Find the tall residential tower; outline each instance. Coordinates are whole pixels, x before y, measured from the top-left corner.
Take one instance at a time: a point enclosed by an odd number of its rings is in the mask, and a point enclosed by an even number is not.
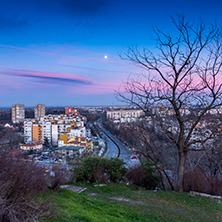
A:
[[[25,118],[25,106],[22,104],[15,104],[17,105],[12,105],[12,122],[15,123],[20,123],[24,122]]]
[[[41,104],[36,104],[38,105],[35,105],[34,113],[35,119],[41,120],[40,119],[40,118],[45,116],[45,105]]]

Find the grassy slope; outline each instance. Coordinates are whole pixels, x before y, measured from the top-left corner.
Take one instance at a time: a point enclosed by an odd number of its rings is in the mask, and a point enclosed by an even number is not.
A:
[[[186,193],[182,194],[171,192],[161,191],[155,192],[151,191],[139,190],[132,186],[128,186],[119,184],[109,184],[104,187],[93,187],[93,185],[89,185],[83,184],[87,186],[87,190],[80,194],[66,190],[62,190],[54,196],[53,201],[58,204],[57,217],[51,221],[66,222],[77,221],[100,222],[110,221],[115,222],[131,221],[135,222],[142,221],[171,221],[169,222],[178,221],[198,221],[202,222],[207,221],[213,222],[214,221],[222,221],[222,205],[217,203],[216,201],[201,197],[193,197]],[[130,199],[131,201],[120,201],[108,199],[111,197],[120,197]],[[91,193],[95,193],[97,194],[94,196],[87,195]]]

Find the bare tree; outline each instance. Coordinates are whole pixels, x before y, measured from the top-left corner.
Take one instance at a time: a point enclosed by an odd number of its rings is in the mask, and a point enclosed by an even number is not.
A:
[[[44,217],[48,217],[52,211],[48,205],[49,203],[48,199],[40,200],[37,199],[39,194],[43,194],[47,191],[48,179],[45,174],[43,169],[32,162],[25,162],[24,160],[12,158],[12,156],[7,152],[0,150],[0,221],[4,222],[35,221],[39,220]]]
[[[179,15],[172,19],[175,30],[172,35],[155,28],[154,30],[156,37],[156,47],[153,52],[146,48],[140,50],[136,47],[130,48],[123,58],[144,69],[144,73],[134,76],[130,76],[126,83],[124,84],[125,92],[117,92],[118,98],[123,101],[137,106],[144,110],[145,114],[151,118],[151,122],[155,124],[155,128],[165,135],[174,145],[178,151],[178,173],[177,188],[181,193],[183,189],[184,174],[188,151],[199,151],[207,148],[202,146],[214,137],[216,133],[202,131],[198,136],[195,131],[207,112],[221,105],[222,83],[221,85],[222,47],[221,34],[217,25],[206,25],[201,21],[196,23],[192,23],[183,16]]]
[[[18,147],[19,143],[23,141],[22,140],[21,136],[12,129],[8,128],[3,128],[5,129],[0,130],[0,148],[5,148],[10,149]]]

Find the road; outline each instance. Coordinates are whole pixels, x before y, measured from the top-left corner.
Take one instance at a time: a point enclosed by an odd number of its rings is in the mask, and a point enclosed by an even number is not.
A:
[[[103,138],[107,145],[107,150],[104,156],[109,158],[114,157],[118,157],[119,155],[119,150],[117,146],[113,141],[112,137],[113,137],[101,124],[101,120],[100,120],[96,122],[97,126],[98,129],[102,131],[103,135]]]
[[[100,119],[97,123],[97,124],[104,133],[103,134],[108,146],[107,153],[106,151],[105,157],[118,157],[124,161],[126,163],[127,167],[132,167],[136,165],[140,164],[140,162],[138,158],[136,160],[132,160],[133,151],[119,140],[116,138],[108,131],[102,126],[101,121]]]
[[[117,157],[119,152],[118,148],[108,136],[104,133],[103,136],[104,139],[107,144],[107,148],[108,147],[106,152],[104,156],[107,157],[111,158],[112,157]]]

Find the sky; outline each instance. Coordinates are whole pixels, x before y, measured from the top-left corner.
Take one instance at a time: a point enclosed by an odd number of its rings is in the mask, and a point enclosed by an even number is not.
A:
[[[217,20],[217,24],[222,24],[221,6],[222,2],[214,0],[185,0],[164,0],[153,1],[145,0],[20,0],[0,0],[0,107],[6,107],[18,103],[30,106],[40,103],[50,106],[85,106],[108,105],[121,105],[114,95],[115,91],[122,90],[122,85],[129,75],[142,72],[139,68],[121,58],[120,56],[125,54],[130,46],[146,47],[151,49],[155,46],[153,28],[155,25],[164,31],[173,32],[170,16],[174,16],[178,13],[183,14],[195,21],[201,18],[205,21],[211,23]]]

